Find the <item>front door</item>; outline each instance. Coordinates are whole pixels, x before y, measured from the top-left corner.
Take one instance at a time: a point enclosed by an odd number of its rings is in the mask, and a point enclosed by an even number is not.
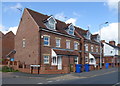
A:
[[[62,70],[62,57],[60,56],[58,56],[58,70]]]

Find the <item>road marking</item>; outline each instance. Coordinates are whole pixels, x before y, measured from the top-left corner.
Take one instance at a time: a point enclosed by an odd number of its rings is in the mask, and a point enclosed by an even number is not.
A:
[[[36,83],[39,84],[44,84],[42,83]]]
[[[61,80],[57,80],[55,81],[59,81]]]
[[[112,72],[102,73],[104,74],[94,75],[86,78],[89,78],[99,76],[112,73],[117,71],[110,71]]]
[[[116,86],[120,84],[120,82],[117,83],[111,86]]]
[[[52,81],[47,81],[50,82],[54,82]]]

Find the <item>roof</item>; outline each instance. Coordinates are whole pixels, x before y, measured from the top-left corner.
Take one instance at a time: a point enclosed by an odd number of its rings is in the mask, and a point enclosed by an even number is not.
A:
[[[78,56],[80,54],[76,51],[74,51],[62,50],[54,49],[55,53],[58,55],[63,55],[74,56]]]
[[[96,58],[100,58],[100,55],[98,54],[91,54]]]
[[[39,27],[49,30],[51,29],[49,29],[44,25],[44,21],[45,21],[50,17],[52,16],[44,15],[42,14],[27,8],[26,7],[27,10],[33,18]],[[66,24],[66,23],[59,20],[55,19],[57,23],[56,24],[56,32],[62,33],[68,35],[70,35],[65,31],[66,27],[67,29],[69,24]],[[79,37],[77,35],[74,36]],[[53,31],[53,30],[52,29],[52,31]]]
[[[116,48],[120,50],[120,47],[118,46],[113,45],[106,42],[105,41],[106,44],[114,48]]]

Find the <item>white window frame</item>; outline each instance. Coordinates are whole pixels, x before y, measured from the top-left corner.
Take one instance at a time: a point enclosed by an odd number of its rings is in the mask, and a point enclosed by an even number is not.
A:
[[[79,43],[78,42],[74,42],[74,49],[77,50],[78,50],[78,47]]]
[[[85,51],[88,51],[88,44],[85,44]]]
[[[50,24],[49,20],[52,19],[56,22],[52,25],[54,25],[54,28],[52,29],[48,27],[46,23],[45,24],[47,28],[52,30],[56,30],[56,23],[57,23],[54,17],[52,16],[50,16],[47,20],[48,24],[50,25]]]
[[[59,47],[61,46],[61,38],[56,38],[56,47]],[[57,45],[58,42],[58,46]],[[58,40],[59,40],[60,41],[58,41]]]
[[[94,52],[94,45],[91,45],[91,52]]]
[[[48,55],[44,55],[43,58],[44,56],[44,64],[49,64],[49,60],[50,56]],[[45,60],[48,60],[46,63]],[[45,58],[47,56],[49,58]]]
[[[85,56],[85,63],[86,63],[90,62],[88,61],[89,60],[88,56]],[[86,60],[86,59],[87,59],[87,60]]]
[[[76,57],[78,56],[74,57],[74,63],[77,64],[78,64],[78,57]]]
[[[25,48],[26,44],[26,39],[23,39],[22,42],[22,47]]]
[[[56,56],[52,57],[52,65],[57,65],[57,60],[57,56]],[[54,60],[55,57],[56,59]],[[54,62],[55,61],[55,64]]]
[[[45,43],[44,46],[51,46],[50,45],[50,36],[46,35],[45,34],[43,38],[44,40],[43,42],[47,41],[49,43],[46,45]],[[45,40],[45,36],[46,37],[48,37],[48,40]]]
[[[98,52],[98,46],[96,46],[96,52]]]
[[[70,40],[66,40],[66,48],[69,49],[70,49]]]
[[[68,27],[67,33],[71,35],[74,35],[74,32],[75,29],[73,24],[70,24]],[[70,28],[73,27],[73,33],[73,34],[70,34],[70,31],[72,31]]]

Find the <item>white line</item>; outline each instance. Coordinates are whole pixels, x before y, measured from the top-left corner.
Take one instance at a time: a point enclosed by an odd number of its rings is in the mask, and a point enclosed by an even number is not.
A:
[[[61,80],[57,80],[55,81],[59,81]]]
[[[52,81],[47,81],[50,82],[54,82]]]
[[[112,86],[116,86],[120,84],[120,82],[117,83]]]
[[[36,83],[39,84],[44,84],[42,83]]]

